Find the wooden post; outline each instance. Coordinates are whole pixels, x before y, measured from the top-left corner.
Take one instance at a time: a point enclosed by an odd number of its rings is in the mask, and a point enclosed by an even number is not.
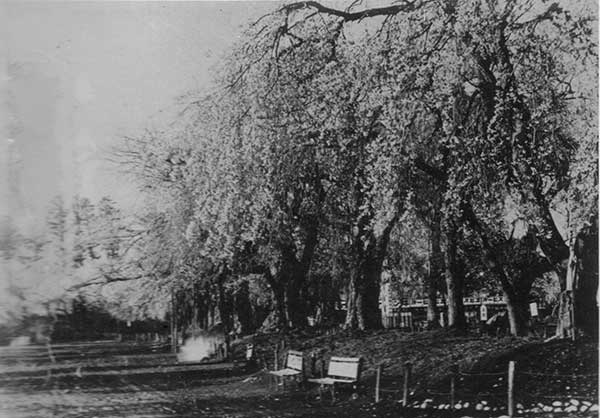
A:
[[[375,402],[378,403],[380,399],[380,382],[382,370],[382,363],[377,366],[376,374],[376,378],[375,397]]]
[[[514,416],[514,383],[515,365],[515,361],[509,361],[508,368],[508,416],[511,418]]]
[[[279,370],[278,357],[278,345],[277,343],[274,349],[274,369],[275,371]]]
[[[316,375],[316,354],[313,352],[311,352],[310,359],[310,372],[312,377],[315,377]]]
[[[325,377],[326,373],[325,372],[325,362],[324,358],[321,358],[321,363],[320,376],[321,378]]]
[[[454,363],[451,368],[450,392],[450,394],[451,411],[454,411],[455,405],[455,393],[456,379],[458,372],[458,365]]]
[[[409,387],[410,378],[411,372],[411,363],[409,362],[405,362],[404,366],[403,387],[403,401],[402,403],[404,407],[408,407]]]

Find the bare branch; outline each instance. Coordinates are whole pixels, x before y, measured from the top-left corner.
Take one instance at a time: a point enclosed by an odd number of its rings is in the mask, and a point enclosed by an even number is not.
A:
[[[544,12],[538,15],[532,19],[524,22],[518,23],[515,21],[509,25],[514,29],[521,29],[530,26],[534,26],[543,21],[547,20],[551,20],[554,16],[563,12],[563,10],[558,3],[552,3]]]
[[[404,12],[409,12],[417,9],[428,1],[414,1],[410,2],[410,1],[384,7],[372,8],[355,12],[351,12],[347,10],[341,10],[328,7],[316,1],[302,1],[283,6],[280,11],[290,12],[297,11],[309,8],[315,9],[321,13],[342,18],[345,22],[358,21],[368,17],[381,16],[389,16],[398,14]]]
[[[88,281],[74,285],[68,288],[67,291],[73,291],[92,286],[99,285],[104,285],[116,282],[122,282],[138,280],[148,276],[144,275],[140,275],[131,277],[114,277],[104,274],[100,277],[96,277]]]

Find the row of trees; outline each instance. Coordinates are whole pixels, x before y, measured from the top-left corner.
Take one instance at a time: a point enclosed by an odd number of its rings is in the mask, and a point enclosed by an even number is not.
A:
[[[222,285],[251,274],[263,277],[272,293],[275,315],[280,326],[302,327],[318,305],[325,313],[341,284],[346,288],[347,313],[344,325],[363,329],[380,327],[379,292],[383,264],[395,247],[404,246],[416,257],[422,242],[407,242],[396,232],[404,228],[425,230],[429,243],[425,286],[430,302],[428,318],[431,325],[438,323],[435,301],[440,291],[447,297],[449,326],[465,329],[463,299],[466,282],[475,276],[492,280],[506,297],[512,334],[527,332],[529,295],[534,282],[552,273],[563,291],[561,312],[573,312],[570,301],[577,299],[576,315],[583,325],[595,316],[596,263],[593,256],[597,247],[597,174],[595,46],[589,17],[582,18],[552,3],[476,1],[406,2],[367,10],[356,4],[345,10],[330,8],[316,2],[291,3],[254,23],[217,72],[215,91],[191,94],[176,128],[129,140],[118,156],[141,177],[146,187],[169,203],[161,208],[171,223],[171,279],[186,277],[193,282],[215,276]]]
[[[590,333],[596,329],[597,249],[597,91],[594,10],[566,10],[553,3],[509,0],[428,1],[414,0],[370,9],[355,1],[348,9],[335,9],[313,1],[286,4],[253,23],[215,72],[213,89],[184,96],[180,117],[167,129],[124,140],[111,157],[133,176],[150,199],[136,221],[143,234],[131,236],[113,269],[81,284],[125,283],[138,301],[174,299],[181,325],[208,318],[232,328],[236,321],[244,333],[253,329],[266,317],[279,327],[305,327],[308,314],[333,322],[341,293],[346,299],[345,327],[367,329],[380,327],[379,295],[382,271],[403,272],[427,294],[429,326],[437,325],[436,297],[442,293],[447,301],[449,325],[462,332],[466,326],[462,300],[466,289],[488,288],[502,292],[507,302],[511,334],[527,333],[531,287],[549,277],[560,284],[560,333],[573,333],[573,318]]]

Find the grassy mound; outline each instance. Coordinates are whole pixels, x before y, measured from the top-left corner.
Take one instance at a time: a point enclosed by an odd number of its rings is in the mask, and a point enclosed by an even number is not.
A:
[[[410,388],[412,400],[434,399],[434,403],[448,401],[452,365],[458,365],[460,373],[456,378],[457,399],[474,403],[481,399],[500,405],[506,405],[506,385],[508,361],[516,361],[515,389],[517,402],[527,405],[532,405],[539,401],[579,399],[594,401],[598,398],[597,377],[598,363],[598,343],[587,338],[577,341],[554,341],[546,343],[536,338],[514,337],[496,338],[478,335],[458,336],[447,330],[440,330],[417,333],[408,333],[397,330],[384,330],[369,332],[353,332],[337,330],[329,333],[314,333],[302,332],[285,334],[279,333],[256,335],[243,341],[253,343],[260,365],[273,369],[275,348],[282,364],[287,348],[304,351],[309,376],[311,372],[311,355],[316,358],[314,371],[317,375],[332,355],[359,356],[363,359],[362,387],[368,398],[373,396],[376,365],[383,364],[382,395],[384,399],[400,399],[405,361],[413,366]],[[238,351],[240,356],[242,348],[240,344]]]

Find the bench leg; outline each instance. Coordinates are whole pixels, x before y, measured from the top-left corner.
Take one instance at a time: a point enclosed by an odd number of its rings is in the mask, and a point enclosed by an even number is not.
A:
[[[334,403],[336,399],[335,398],[335,383],[332,383],[331,386],[331,393],[332,403]]]

